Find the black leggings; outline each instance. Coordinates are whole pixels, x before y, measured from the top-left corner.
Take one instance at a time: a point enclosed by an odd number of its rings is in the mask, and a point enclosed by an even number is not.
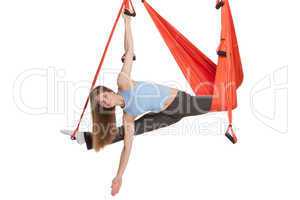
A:
[[[138,135],[171,125],[179,121],[185,117],[205,114],[205,113],[209,112],[211,106],[212,96],[193,96],[183,91],[178,91],[178,92],[173,102],[164,110],[158,113],[151,112],[144,115],[138,119],[134,121],[135,135]],[[124,139],[124,126],[120,126],[118,129],[117,135],[112,143],[118,142]],[[88,149],[92,148],[91,132],[84,132],[86,143]]]

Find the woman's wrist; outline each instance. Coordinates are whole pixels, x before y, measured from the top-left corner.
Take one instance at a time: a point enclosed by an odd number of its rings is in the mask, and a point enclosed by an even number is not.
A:
[[[125,15],[124,19],[126,23],[130,23],[131,21],[131,17],[126,15]]]

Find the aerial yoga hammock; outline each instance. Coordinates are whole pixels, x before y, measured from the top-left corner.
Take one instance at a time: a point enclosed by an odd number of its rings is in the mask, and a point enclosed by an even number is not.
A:
[[[228,139],[233,143],[237,143],[237,138],[232,127],[232,110],[237,107],[237,96],[236,91],[243,81],[243,72],[236,35],[233,21],[229,3],[229,0],[217,0],[216,5],[216,9],[221,9],[221,31],[220,44],[217,50],[218,58],[217,65],[206,56],[182,34],[156,11],[147,1],[142,0],[143,4],[161,35],[174,58],[194,92],[197,96],[212,95],[212,101],[210,109],[211,112],[222,111],[227,111],[229,124],[225,134]],[[124,7],[129,6],[129,2],[134,11],[131,0],[123,0],[122,4],[114,23],[99,64],[91,85],[90,92],[94,87],[108,50],[111,41],[116,27]],[[73,132],[71,137],[74,141],[76,133],[79,129],[80,124],[89,101],[89,95],[85,102],[83,110],[76,128]]]

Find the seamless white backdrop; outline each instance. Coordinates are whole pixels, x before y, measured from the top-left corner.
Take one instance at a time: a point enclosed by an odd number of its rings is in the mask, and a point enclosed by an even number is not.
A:
[[[238,92],[239,107],[234,112],[234,127],[239,138],[239,143],[235,145],[230,144],[223,135],[227,120],[225,113],[212,113],[205,116],[188,118],[173,126],[136,137],[128,168],[125,173],[121,193],[114,199],[207,199],[284,199],[295,200],[300,198],[299,189],[300,172],[299,155],[299,129],[297,123],[299,108],[298,82],[299,66],[299,26],[298,1],[253,1],[231,1],[231,5],[241,52],[245,76],[244,83]],[[72,129],[77,122],[107,38],[121,1],[117,0],[111,1],[89,0],[85,1],[55,0],[36,1],[0,0],[0,29],[1,105],[0,186],[0,199],[113,199],[110,195],[110,184],[116,172],[122,143],[112,145],[97,154],[77,145],[59,133],[62,128]],[[134,66],[133,75],[134,80],[153,81],[192,92],[145,10],[140,1],[134,0],[138,16],[132,21],[137,59]],[[218,45],[220,22],[220,13],[214,9],[214,1],[173,1],[169,0],[155,1],[148,1],[206,54],[216,62],[215,50]],[[116,75],[121,66],[120,59],[123,52],[123,25],[121,19],[116,31],[100,76],[98,84],[103,84],[116,89]],[[90,121],[89,110],[87,110],[81,129],[89,131]],[[118,122],[120,125],[121,113],[118,108]]]

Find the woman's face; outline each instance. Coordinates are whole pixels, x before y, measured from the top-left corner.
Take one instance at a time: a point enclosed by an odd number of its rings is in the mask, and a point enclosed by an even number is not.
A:
[[[97,101],[100,105],[101,106],[105,108],[111,108],[115,106],[114,95],[112,92],[104,92],[100,93],[97,97]]]

